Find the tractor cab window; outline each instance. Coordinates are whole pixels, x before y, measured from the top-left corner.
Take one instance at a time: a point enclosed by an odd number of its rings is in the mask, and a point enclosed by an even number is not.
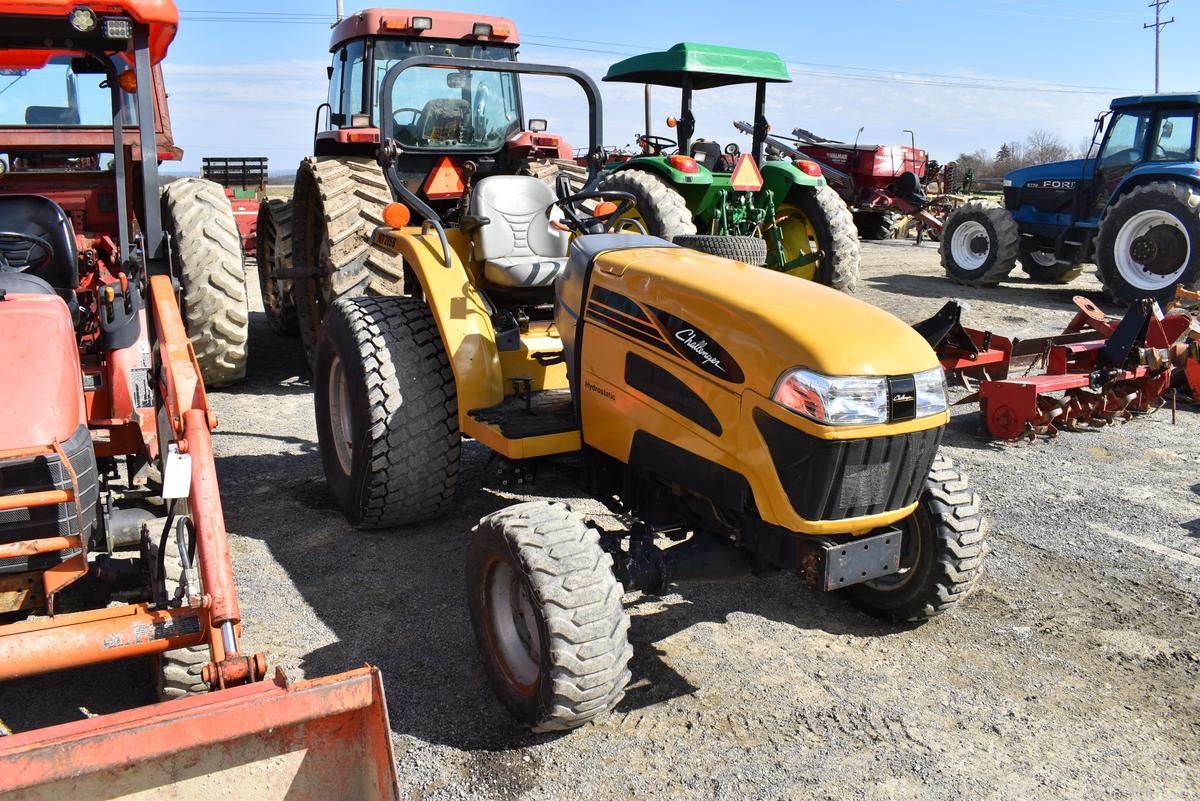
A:
[[[330,80],[328,101],[331,108],[331,122],[334,127],[350,127],[352,115],[364,113],[363,85],[365,57],[365,43],[361,39],[350,42],[334,56],[333,67]]]
[[[1109,132],[1099,156],[1098,163],[1102,170],[1120,170],[1129,168],[1143,160],[1146,136],[1150,126],[1151,115],[1149,111],[1138,113],[1119,113],[1110,125]]]
[[[414,148],[493,150],[500,148],[508,137],[520,129],[520,109],[517,102],[516,77],[510,73],[449,69],[434,67],[416,67],[404,71],[394,83],[392,104],[395,126],[392,134],[401,144]]]
[[[0,126],[23,126],[34,127],[57,126],[111,128],[113,122],[111,92],[105,84],[106,76],[98,74],[77,74],[72,70],[70,56],[52,58],[47,65],[39,69],[0,69]],[[125,104],[125,123],[136,126],[135,105],[122,93]]]
[[[1170,162],[1191,161],[1195,129],[1196,117],[1194,112],[1180,112],[1164,112],[1158,123],[1155,142],[1150,154],[1150,161]]]

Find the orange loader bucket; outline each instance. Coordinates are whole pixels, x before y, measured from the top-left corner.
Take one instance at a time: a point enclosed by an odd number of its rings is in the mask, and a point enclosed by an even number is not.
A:
[[[334,676],[290,684],[279,670],[273,682],[261,682],[0,738],[0,799],[30,801],[72,799],[167,799],[185,801],[228,797],[297,801],[396,801],[399,797],[384,691],[378,669],[366,667]]]

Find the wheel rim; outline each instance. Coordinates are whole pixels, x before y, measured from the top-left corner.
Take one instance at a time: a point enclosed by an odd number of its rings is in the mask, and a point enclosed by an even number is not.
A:
[[[1057,263],[1057,259],[1052,251],[1042,250],[1033,250],[1029,252],[1028,256],[1035,265],[1044,268],[1053,268]]]
[[[640,223],[646,231],[648,235],[655,235],[644,218],[635,206],[615,220],[613,227],[617,232],[628,232],[641,234],[642,230],[632,223]]]
[[[330,429],[334,440],[335,451],[340,465],[345,475],[351,475],[353,458],[353,435],[350,411],[350,395],[343,365],[339,357],[335,355],[330,367],[328,382],[329,414]]]
[[[495,557],[485,568],[484,608],[488,637],[507,681],[515,689],[524,694],[530,694],[536,685],[541,668],[541,658],[544,648],[534,604],[526,581],[508,562]]]
[[[815,227],[804,212],[799,207],[786,202],[778,207],[775,225],[780,231],[782,243],[782,260],[778,267],[782,267],[800,257],[816,254],[820,248]],[[816,278],[819,261],[815,260],[809,263],[787,271],[791,275],[811,280]]]
[[[991,237],[983,224],[973,220],[967,220],[956,227],[951,237],[950,246],[951,254],[955,262],[962,268],[968,270],[976,270],[982,268],[986,262],[991,251]]]
[[[919,509],[901,523],[902,541],[898,572],[887,576],[864,582],[864,586],[877,591],[892,592],[898,591],[906,587],[916,574],[922,557],[924,534],[926,523],[922,518],[921,510]]]
[[[1155,291],[1170,287],[1183,275],[1190,261],[1190,238],[1181,220],[1167,210],[1145,210],[1134,215],[1121,227],[1116,238],[1113,255],[1119,275],[1129,284],[1138,289]]]

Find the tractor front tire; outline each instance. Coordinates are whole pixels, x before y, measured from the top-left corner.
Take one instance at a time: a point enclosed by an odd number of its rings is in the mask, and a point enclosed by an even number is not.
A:
[[[143,536],[147,543],[146,553],[154,583],[155,602],[171,606],[186,605],[188,596],[201,596],[199,565],[193,561],[193,581],[190,587],[184,585],[183,565],[175,531],[169,531],[163,556],[164,572],[159,576],[158,557],[162,531],[167,522],[167,518],[156,518],[144,522]],[[157,697],[161,702],[208,692],[208,687],[201,675],[205,665],[211,661],[210,647],[206,642],[196,645],[167,651],[155,656],[152,662]]]
[[[402,257],[373,245],[373,232],[383,224],[383,210],[392,200],[390,189],[382,170],[373,158],[355,157],[309,157],[302,162],[297,174],[293,199],[293,235],[292,258],[295,269],[305,275],[292,281],[301,339],[311,365],[322,319],[337,299],[365,295],[369,286],[377,295],[403,295],[404,289]]]
[[[279,272],[292,269],[292,203],[278,199],[270,199],[260,205],[256,230],[256,257],[260,288],[265,315],[271,328],[278,334],[295,336],[299,332],[292,280],[273,277]]]
[[[230,201],[218,183],[198,178],[182,178],[169,183],[162,194],[163,225],[172,236],[172,266],[181,283],[181,311],[206,387],[213,388],[234,384],[245,376],[249,325],[245,272],[241,240]]]
[[[754,266],[764,266],[767,259],[767,242],[760,237],[748,236],[684,235],[677,235],[674,240],[674,245],[742,262]]]
[[[1078,263],[1061,264],[1057,262],[1053,248],[1040,247],[1036,241],[1027,237],[1022,237],[1019,246],[1019,259],[1022,270],[1034,280],[1043,283],[1068,284],[1082,273],[1084,267]]]
[[[1116,303],[1128,304],[1143,298],[1152,298],[1164,304],[1173,298],[1177,285],[1192,289],[1200,285],[1200,192],[1193,186],[1179,182],[1165,181],[1138,186],[1111,203],[1101,217],[1096,245],[1096,260],[1099,276],[1108,293]]]
[[[982,572],[982,562],[987,551],[980,513],[980,497],[970,489],[965,477],[948,458],[939,456],[934,460],[915,512],[899,524],[903,538],[899,573],[850,587],[845,590],[852,602],[867,613],[890,622],[919,623],[946,612],[970,593]]]
[[[350,523],[361,530],[408,525],[434,518],[449,509],[457,485],[461,442],[454,377],[437,326],[427,307],[416,299],[401,297],[346,298],[335,303],[323,324],[317,342],[313,381],[318,439],[324,469],[331,492]]]
[[[467,552],[466,578],[469,612],[484,666],[499,699],[518,720],[537,731],[565,730],[577,727],[608,712],[622,699],[631,675],[628,666],[633,651],[628,641],[629,618],[622,604],[623,588],[613,573],[613,558],[601,548],[598,531],[587,525],[582,515],[559,502],[536,501],[511,506],[483,518],[474,530]]]
[[[880,241],[893,238],[901,216],[892,212],[857,211],[853,213],[853,220],[859,236],[862,240],[873,241]]]
[[[691,236],[697,233],[696,225],[683,197],[671,184],[658,175],[642,169],[626,169],[611,174],[600,182],[597,191],[618,191],[630,193],[635,199],[635,211],[649,234],[672,242],[678,236]]]
[[[1015,269],[1020,239],[1018,226],[1008,211],[1001,207],[978,201],[973,201],[965,204],[950,214],[941,234],[939,249],[942,265],[948,276],[955,283],[974,286],[996,286]]]
[[[852,213],[835,190],[826,185],[818,187],[793,187],[780,207],[777,223],[782,227],[785,256],[792,259],[801,253],[811,253],[814,248],[822,254],[816,263],[815,281],[849,294],[856,290],[860,271],[860,247]],[[806,241],[790,241],[797,236],[804,236]]]

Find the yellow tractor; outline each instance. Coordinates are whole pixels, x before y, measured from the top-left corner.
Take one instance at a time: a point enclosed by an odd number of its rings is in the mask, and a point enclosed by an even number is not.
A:
[[[943,374],[935,353],[913,329],[877,308],[820,285],[679,246],[642,233],[613,230],[635,201],[628,193],[595,190],[602,156],[599,90],[582,71],[541,65],[423,56],[394,65],[381,82],[383,133],[379,158],[395,198],[373,242],[399,256],[415,278],[410,295],[344,299],[333,305],[317,339],[314,391],[321,455],[331,489],[351,523],[361,528],[396,527],[427,520],[447,510],[456,492],[461,439],[468,436],[491,449],[519,474],[540,459],[578,467],[584,488],[630,525],[607,532],[559,501],[519,503],[481,519],[468,546],[467,590],[470,612],[485,666],[500,698],[515,716],[538,731],[571,728],[603,714],[619,701],[630,676],[624,592],[658,592],[674,582],[731,578],[784,569],[825,590],[841,590],[860,607],[885,619],[918,622],[949,609],[972,589],[986,551],[978,498],[938,447],[949,417]],[[394,162],[420,145],[396,142],[391,111],[414,105],[414,91],[443,82],[461,89],[467,108],[482,75],[559,75],[575,80],[590,100],[591,179],[581,192],[523,176],[492,175],[473,182],[450,227],[401,181]],[[404,225],[414,212],[425,222],[420,228]]]

